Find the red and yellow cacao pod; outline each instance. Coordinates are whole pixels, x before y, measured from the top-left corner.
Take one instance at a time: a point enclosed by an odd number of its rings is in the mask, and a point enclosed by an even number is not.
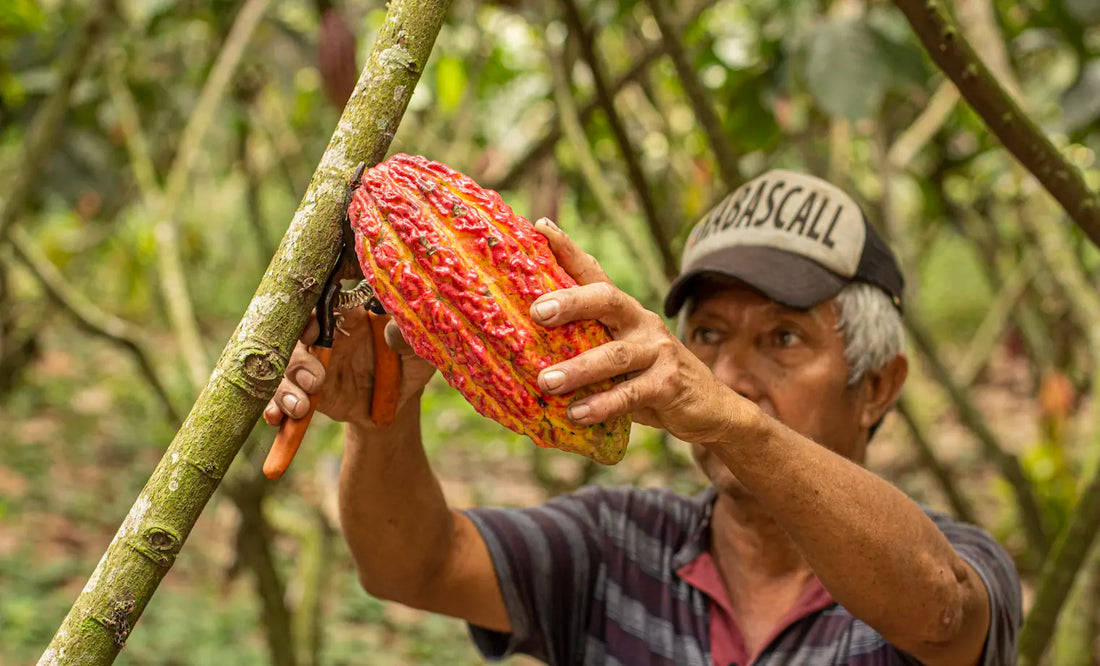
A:
[[[356,250],[365,276],[416,352],[437,367],[450,385],[458,390],[481,414],[531,438],[537,445],[581,454],[603,464],[617,463],[625,453],[630,423],[628,415],[590,426],[575,425],[566,415],[566,407],[575,400],[612,387],[612,379],[560,397],[543,394],[536,381],[540,370],[611,340],[606,328],[597,321],[582,321],[548,329],[534,323],[528,312],[533,301],[549,291],[575,286],[576,282],[559,266],[546,240],[527,219],[518,215],[493,191],[482,188],[472,179],[444,165],[422,157],[399,154],[366,171],[347,211],[356,237]]]

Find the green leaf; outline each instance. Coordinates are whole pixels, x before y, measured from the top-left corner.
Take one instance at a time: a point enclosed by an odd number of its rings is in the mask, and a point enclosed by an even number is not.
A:
[[[877,47],[884,58],[888,67],[891,84],[895,89],[903,89],[907,86],[923,87],[928,80],[930,73],[926,54],[909,25],[898,11],[888,11],[884,8],[875,8],[867,13],[867,28],[878,42]]]
[[[35,32],[41,29],[44,21],[45,15],[43,11],[34,0],[6,0],[0,6],[0,33],[9,36],[29,32]]]
[[[780,131],[770,105],[765,102],[768,93],[766,76],[750,72],[734,72],[730,74],[729,83],[723,90],[728,101],[723,118],[723,125],[730,140],[741,153],[747,153],[759,150],[770,150],[780,138]]]
[[[439,110],[446,113],[455,110],[460,103],[467,84],[467,78],[463,62],[458,58],[451,56],[443,56],[437,63],[435,69],[435,80]]]
[[[819,106],[830,115],[855,120],[873,116],[881,105],[890,81],[889,65],[881,50],[881,40],[861,21],[853,19],[833,19],[809,35],[805,51],[806,62],[804,70],[807,88]]]

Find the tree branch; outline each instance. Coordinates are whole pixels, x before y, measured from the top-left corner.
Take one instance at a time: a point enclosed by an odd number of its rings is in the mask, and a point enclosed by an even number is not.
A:
[[[1022,664],[1038,664],[1053,635],[1056,622],[1076,578],[1100,529],[1100,468],[1092,471],[1092,476],[1071,516],[1069,525],[1059,537],[1050,556],[1044,564],[1036,589],[1035,600],[1020,635],[1019,650]],[[1093,363],[1092,387],[1095,395],[1100,382],[1100,301],[1080,266],[1078,258],[1070,245],[1066,230],[1058,223],[1039,224],[1034,211],[1021,210],[1017,218],[1039,247],[1048,267],[1070,304],[1074,317],[1085,331]],[[1100,409],[1093,405],[1092,447],[1100,447]]]
[[[669,282],[651,251],[651,246],[646,246],[640,237],[629,228],[610,186],[603,174],[601,168],[591,150],[577,114],[564,65],[560,57],[547,46],[546,53],[553,75],[554,99],[557,108],[559,123],[577,161],[582,177],[596,200],[606,222],[613,225],[638,262],[650,286],[652,297],[659,298],[668,290]]]
[[[31,127],[27,129],[15,171],[5,184],[4,191],[5,197],[0,202],[0,239],[4,238],[12,223],[23,213],[50,156],[70,105],[71,93],[91,58],[92,51],[96,44],[113,7],[113,0],[101,0],[89,11],[58,68],[59,75],[57,85],[35,114]]]
[[[964,522],[977,523],[976,516],[969,501],[956,484],[952,473],[939,459],[932,445],[927,425],[917,417],[908,398],[904,396],[897,402],[896,408],[899,415],[907,425],[922,465],[928,469],[937,482],[952,508],[954,515]]]
[[[1008,277],[987,309],[986,314],[970,341],[965,353],[954,374],[960,386],[967,387],[972,385],[982,368],[988,361],[991,351],[1003,334],[1007,325],[1025,294],[1029,284],[1038,271],[1040,265],[1036,253],[1025,248],[1025,254],[1014,272]]]
[[[693,65],[689,60],[679,36],[682,32],[673,25],[663,0],[645,0],[658,26],[665,51],[672,61],[681,84],[710,143],[727,190],[731,191],[740,185],[743,179],[739,166],[739,158],[725,134],[722,123],[713,107]]]
[[[1058,624],[1053,640],[1052,648],[1054,657],[1052,662],[1058,666],[1096,666],[1095,655],[1096,640],[1100,633],[1100,559],[1100,545],[1094,544],[1065,603],[1065,618]]]
[[[960,97],[957,88],[949,81],[944,81],[935,91],[919,115],[894,141],[887,151],[886,161],[898,170],[906,168],[919,151],[929,142],[948,120]]]
[[[299,535],[300,548],[298,561],[299,603],[292,619],[292,625],[298,649],[298,663],[306,666],[319,666],[323,663],[321,659],[322,638],[324,634],[324,612],[332,580],[331,569],[336,532],[319,506],[313,509],[312,518],[304,534]]]
[[[1003,290],[1012,278],[1004,276],[998,265],[1002,263],[1016,266],[1020,261],[1014,256],[1000,262],[998,255],[1004,253],[1004,240],[996,228],[988,224],[989,213],[985,210],[975,210],[968,206],[959,206],[946,197],[941,188],[941,198],[950,216],[960,221],[965,235],[975,243],[983,258],[979,265],[991,287],[998,292]],[[1028,352],[1029,359],[1035,366],[1040,375],[1055,367],[1055,352],[1048,328],[1044,324],[1043,319],[1030,296],[1041,299],[1035,292],[1034,283],[1026,286],[1023,301],[1013,310],[1012,320],[1020,332]]]
[[[527,152],[514,163],[503,176],[494,180],[488,180],[488,188],[496,190],[513,189],[519,180],[533,169],[534,165],[551,154],[555,146],[563,136],[561,124],[551,122],[545,135],[531,144]],[[637,80],[664,52],[663,44],[656,44],[645,49],[632,67],[612,81],[608,86],[611,95],[615,96],[629,84]],[[705,1],[689,6],[683,26],[679,29],[683,31],[692,26],[712,3]],[[580,105],[578,114],[583,127],[600,107],[601,101],[597,98]]]
[[[153,362],[147,335],[133,324],[101,310],[92,302],[76,291],[26,232],[18,227],[9,229],[9,238],[17,254],[35,276],[49,295],[70,315],[81,325],[92,333],[102,336],[128,350],[133,354],[141,372],[150,383],[173,423],[180,423],[180,416],[170,398],[168,391]]]
[[[575,0],[561,0],[570,33],[578,40],[582,55],[591,73],[599,102],[625,161],[629,178],[635,190],[650,232],[658,249],[665,275],[671,277],[678,272],[677,262],[672,252],[670,241],[661,221],[651,190],[638,158],[615,106],[606,78],[602,61],[597,53],[593,33],[586,29]]]
[[[246,216],[252,229],[258,250],[264,257],[271,256],[275,249],[273,242],[269,237],[265,224],[261,196],[262,175],[253,163],[250,149],[255,135],[246,119],[241,119],[237,125],[237,133],[238,149],[237,156],[244,178]]]
[[[994,464],[1010,486],[1017,505],[1017,510],[1030,546],[1042,555],[1049,549],[1049,541],[1043,524],[1041,512],[1032,487],[1016,457],[1003,449],[989,428],[980,412],[963,389],[958,384],[936,351],[929,335],[912,317],[906,317],[907,329],[926,362],[934,379],[945,389],[958,412],[960,419],[976,437],[986,458]]]
[[[894,0],[895,5],[903,12],[934,61],[953,81],[962,95],[1002,143],[1039,181],[1054,197],[1096,245],[1100,246],[1100,195],[1088,188],[1080,171],[1065,159],[1029,116],[1023,112],[980,59],[936,0]]]
[[[1033,666],[1039,663],[1052,635],[1061,608],[1086,557],[1100,527],[1100,473],[1096,473],[1082,491],[1079,502],[1074,509],[1068,526],[1058,537],[1049,556],[1045,561],[1036,588],[1035,598],[1019,635],[1018,648],[1021,666]]]
[[[236,544],[239,559],[253,571],[256,592],[261,601],[261,615],[272,666],[295,666],[298,662],[290,613],[285,602],[285,588],[276,565],[272,545],[272,529],[263,512],[263,504],[270,485],[262,474],[256,473],[253,468],[251,475],[245,472],[238,473],[233,482],[224,484],[223,489],[233,502],[240,515]]]
[[[291,224],[236,331],[232,334],[208,383],[39,662],[41,666],[68,664],[109,664],[114,660],[179,551],[203,509],[279,383],[292,349],[339,251],[345,187],[358,161],[375,164],[385,155],[440,28],[448,5],[447,0],[392,0],[372,52]]]
[[[173,330],[185,358],[191,383],[195,387],[202,386],[208,378],[209,364],[202,342],[183,267],[178,225],[179,208],[196,160],[201,151],[202,140],[225,93],[253,32],[267,8],[269,0],[245,0],[235,19],[180,137],[178,150],[167,175],[164,188],[154,188],[155,170],[134,103],[121,79],[114,81],[111,90],[125,130],[126,142],[136,176],[147,206],[155,217],[154,233],[157,249],[157,265],[161,288]]]
[[[142,126],[137,106],[121,75],[125,63],[107,69],[108,89],[119,116],[132,169],[148,211],[158,217],[156,222],[158,271],[177,342],[184,351],[191,395],[196,395],[209,375],[208,361],[186,285],[178,239],[178,211],[184,195],[183,190],[201,147],[202,139],[221,100],[225,95],[251,35],[263,15],[268,1],[249,0],[238,13],[205,83],[197,104],[182,132],[178,149],[168,172],[167,184],[163,189],[158,181],[150,147]],[[263,503],[264,494],[256,495],[248,489],[267,482],[254,468],[251,475],[240,472],[230,485],[237,490],[228,492],[238,511],[243,538],[238,539],[240,559],[254,574],[262,611],[264,631],[273,663],[279,666],[294,666],[294,650],[290,641],[289,616],[281,583],[270,556],[270,531],[259,509],[250,503]],[[259,211],[257,175],[251,168],[247,147],[249,134],[246,122],[237,121],[238,153],[244,173],[248,215],[263,250],[268,245]],[[274,247],[267,247],[265,257],[274,254]],[[166,191],[171,186],[177,188],[175,192]]]
[[[1012,68],[1009,54],[998,24],[992,0],[957,0],[956,15],[959,22],[976,53],[1014,101],[1023,105],[1024,98],[1017,78]]]

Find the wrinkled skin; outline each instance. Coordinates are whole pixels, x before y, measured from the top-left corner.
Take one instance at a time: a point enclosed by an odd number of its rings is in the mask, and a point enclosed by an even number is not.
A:
[[[331,362],[327,372],[320,362],[308,353],[308,342],[315,340],[318,333],[316,319],[312,318],[304,331],[288,364],[283,381],[262,415],[269,425],[278,425],[286,413],[298,419],[308,411],[308,395],[324,389],[319,398],[318,411],[337,421],[370,426],[369,417],[373,379],[372,334],[368,314],[362,307],[342,312],[341,331],[337,331]],[[398,354],[401,366],[401,380],[397,405],[398,412],[412,401],[418,401],[424,387],[435,372],[434,367],[416,355],[403,339],[397,326],[391,321],[386,328],[386,341]]]
[[[867,421],[881,408],[863,382],[851,386],[847,384],[848,365],[844,358],[844,340],[837,328],[838,311],[832,302],[824,303],[805,313],[780,306],[748,287],[738,283],[702,283],[685,322],[684,345],[706,365],[718,380],[758,406],[764,413],[775,418],[797,432],[855,462],[864,461]],[[703,471],[720,490],[741,492],[728,468],[702,446],[693,445],[693,455]]]
[[[581,318],[598,319],[608,326],[614,341],[541,371],[538,382],[547,393],[558,394],[622,374],[629,378],[612,389],[573,403],[568,414],[578,423],[589,424],[630,412],[639,423],[665,429],[678,438],[696,444],[695,453],[702,470],[721,487],[728,484],[729,470],[708,456],[702,446],[730,430],[748,404],[731,396],[734,392],[803,435],[851,459],[862,461],[863,445],[858,431],[881,417],[882,405],[866,405],[867,391],[846,385],[847,370],[835,305],[829,301],[805,313],[782,307],[739,282],[708,282],[700,285],[692,302],[683,343],[675,337],[659,317],[613,285],[595,259],[578,248],[550,220],[539,220],[535,227],[549,239],[559,261],[581,286],[549,293],[532,304],[532,319],[548,327]],[[330,387],[321,394],[318,410],[337,421],[368,424],[373,365],[368,319],[361,308],[345,312],[341,327],[356,344],[340,344],[343,333],[338,334],[328,375],[300,341],[289,363],[285,379],[264,414],[266,422],[277,425],[284,411],[296,417],[306,413],[307,394],[328,383]],[[387,328],[387,342],[399,352],[403,369],[399,408],[420,394],[435,368],[415,355],[392,322]],[[316,338],[316,323],[312,319],[301,340]]]
[[[547,392],[562,392],[616,375],[627,380],[570,405],[570,419],[589,424],[624,413],[695,444],[698,462],[720,491],[713,510],[711,551],[750,653],[755,654],[795,602],[812,571],[835,600],[901,650],[928,665],[960,666],[978,663],[990,623],[990,603],[981,580],[919,507],[897,489],[860,466],[870,427],[888,410],[905,380],[907,363],[902,354],[850,387],[834,303],[828,302],[805,313],[782,308],[740,284],[703,285],[694,295],[683,343],[653,314],[612,284],[598,264],[548,221],[540,220],[535,228],[547,237],[559,263],[580,285],[546,294],[531,306],[532,319],[548,327],[580,319],[597,319],[609,328],[613,341],[541,371],[538,384]],[[368,592],[507,633],[511,624],[486,544],[467,516],[449,509],[424,453],[419,433],[419,395],[433,371],[394,336],[386,336],[402,358],[402,394],[395,426],[375,429],[368,420],[370,335],[353,318],[345,324],[352,337],[338,337],[320,411],[350,423],[340,486],[344,531]],[[300,383],[316,391],[324,376],[300,344],[284,381],[264,417],[277,423],[281,409],[300,415],[306,394]]]

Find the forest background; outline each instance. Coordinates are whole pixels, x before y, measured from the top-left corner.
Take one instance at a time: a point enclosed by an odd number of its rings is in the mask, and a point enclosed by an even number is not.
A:
[[[1094,244],[1100,144],[1100,4],[1092,0],[955,0],[947,8],[994,78],[970,68],[956,74],[964,93],[998,83],[1053,144],[1062,161],[1023,160],[1047,184],[1082,178],[1087,189],[1053,198],[1002,146],[1032,129],[1003,113],[979,117],[930,57],[897,4],[878,0],[562,0],[556,3],[454,0],[390,149],[439,159],[500,191],[520,215],[552,217],[600,261],[618,285],[656,310],[689,227],[731,188],[771,167],[807,169],[852,190],[898,252],[908,279],[907,317],[913,370],[901,402],[871,446],[869,466],[919,501],[985,526],[1011,551],[1025,585],[1024,663],[1100,664],[1100,548],[1091,545],[1100,516],[1100,414],[1094,404],[1100,361],[1100,256]],[[0,12],[0,347],[0,664],[31,664],[42,654],[197,397],[285,233],[386,15],[382,2],[214,2],[11,0]],[[334,492],[341,451],[341,427],[318,417],[289,475],[273,484],[258,472],[274,432],[261,424],[247,441],[117,659],[122,664],[480,664],[461,623],[377,601],[361,591],[337,527]],[[528,505],[588,483],[665,486],[689,493],[703,487],[683,444],[636,426],[627,459],[610,469],[541,449],[478,415],[438,378],[425,395],[425,441],[452,504]]]

